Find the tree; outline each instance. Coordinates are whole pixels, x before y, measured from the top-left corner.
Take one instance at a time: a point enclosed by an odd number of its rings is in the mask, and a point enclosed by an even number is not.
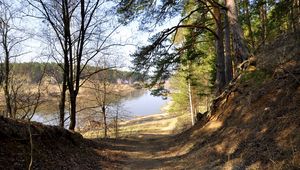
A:
[[[0,16],[0,37],[1,55],[3,55],[3,65],[1,64],[3,67],[1,73],[1,83],[3,83],[3,89],[5,97],[6,109],[6,116],[8,117],[15,118],[15,114],[13,114],[13,104],[11,84],[12,75],[11,74],[11,60],[16,57],[17,57],[23,54],[16,49],[22,42],[26,40],[26,36],[22,33],[23,29],[15,27],[15,20],[19,20],[19,9],[14,6],[14,4],[8,1],[0,1],[0,8],[2,12]]]
[[[94,80],[91,80],[92,84],[92,88],[95,94],[95,99],[97,104],[96,107],[99,108],[102,115],[104,132],[104,138],[108,138],[109,119],[108,121],[110,110],[109,110],[113,105],[115,101],[117,101],[120,96],[120,94],[116,94],[115,90],[115,86],[110,82],[109,81],[110,77],[109,72],[111,70],[106,70],[102,72],[97,74],[98,75],[93,76]],[[119,107],[117,106],[116,116],[114,121],[115,121],[116,128],[118,128],[116,124],[118,123],[119,111]],[[104,60],[102,68],[106,68],[107,66],[107,62],[104,58]]]
[[[208,98],[203,99],[203,96],[207,97],[211,94],[210,87],[210,83],[215,81],[213,74],[215,74],[214,57],[215,59],[214,53],[212,54],[213,45],[214,41],[203,41],[210,36],[206,34],[202,36],[197,36],[198,34],[197,29],[189,29],[178,32],[182,34],[182,39],[177,38],[176,43],[183,43],[186,48],[182,52],[180,58],[180,65],[176,72],[172,75],[170,80],[172,93],[171,94],[172,99],[173,103],[170,112],[174,112],[181,115],[187,112],[189,113],[189,122],[191,123],[192,127],[196,121],[195,118],[197,113],[207,111],[202,108],[207,105],[204,101]],[[200,40],[202,43],[198,43]]]
[[[198,62],[189,63],[189,65],[181,65],[179,69],[171,76],[170,80],[172,104],[169,111],[170,113],[174,113],[177,115],[185,117],[188,119],[188,125],[192,125],[196,122],[195,118],[197,113],[201,112],[205,113],[208,109],[207,105],[208,101],[211,96],[211,88],[214,81],[213,78],[214,70],[213,55],[204,53],[201,58]],[[204,47],[198,47],[194,49],[199,50]],[[182,55],[188,55],[186,53]]]
[[[264,46],[264,44],[266,39],[267,33],[267,2],[264,0],[263,1],[259,1],[258,3],[259,11],[259,18],[261,22],[260,26],[261,30],[261,38],[260,40]]]
[[[249,33],[249,39],[251,46],[252,49],[255,49],[255,43],[253,31],[251,21],[252,23],[251,18],[250,4],[249,0],[244,0],[243,3],[243,5],[245,13],[245,23],[247,26]]]
[[[108,107],[110,103],[111,105],[111,101],[109,101],[109,96],[112,90],[109,86],[110,86],[110,83],[108,81],[107,72],[106,70],[103,74],[99,76],[98,81],[94,82],[93,84],[96,95],[96,100],[98,107],[100,107],[103,120],[104,130],[104,138],[107,138],[108,134],[108,124],[107,119]]]
[[[15,115],[18,115],[18,118],[22,119],[26,119],[30,121],[37,111],[40,105],[45,102],[45,99],[43,99],[43,94],[44,88],[48,88],[43,84],[43,80],[45,76],[46,72],[47,65],[45,64],[39,64],[44,68],[40,69],[41,73],[37,82],[29,82],[28,79],[33,79],[29,77],[28,77],[23,80],[17,76],[16,75],[19,73],[15,73],[15,76],[18,77],[13,79],[17,82],[12,81],[13,87],[12,86],[13,91],[12,95],[14,99],[14,109]],[[37,86],[37,89],[32,87],[33,86]],[[13,86],[17,86],[16,88]]]
[[[158,23],[166,17],[174,15],[175,11],[181,11],[183,16],[176,26],[170,28],[162,31],[150,39],[151,45],[139,48],[137,52],[133,54],[135,67],[137,71],[146,73],[154,64],[155,76],[152,77],[153,83],[161,81],[162,82],[169,77],[172,71],[181,61],[179,56],[184,49],[193,47],[186,46],[174,47],[174,39],[169,37],[175,34],[175,37],[180,29],[197,29],[197,36],[201,36],[208,32],[213,35],[215,40],[216,60],[216,81],[217,93],[221,93],[225,86],[232,78],[232,63],[230,55],[231,53],[230,48],[230,33],[228,33],[229,28],[227,29],[226,46],[226,56],[224,56],[224,24],[223,26],[224,11],[229,11],[224,4],[223,6],[221,1],[207,0],[183,1],[172,1],[172,3],[163,0],[162,5],[155,5],[155,2],[143,2],[136,0],[134,1],[124,1],[121,4],[121,10],[125,16],[125,17],[130,19],[135,17],[129,17],[132,15],[140,15],[144,16],[143,21],[150,18]],[[248,57],[247,46],[244,45],[243,35],[239,32],[242,32],[236,17],[235,21],[231,14],[229,19],[234,37],[234,43],[235,48],[238,53],[247,53],[247,55],[238,55],[238,57],[243,56],[242,62]],[[154,14],[145,16],[151,8],[156,13]],[[137,8],[141,6],[147,6],[147,8]],[[236,28],[240,28],[240,31],[235,31]],[[132,12],[123,11],[126,9]],[[145,12],[140,12],[141,10],[145,10]],[[213,20],[215,24],[211,24]]]
[[[225,23],[224,30],[224,37],[225,55],[225,78],[226,84],[229,84],[233,77],[232,56],[231,58],[231,40],[230,27],[227,14],[225,14],[229,11],[223,10],[223,12],[224,14],[225,12],[224,19],[224,25]]]
[[[133,55],[134,59],[133,62],[137,71],[146,73],[149,72],[150,68],[154,68],[154,76],[152,77],[152,85],[158,82],[162,82],[169,77],[172,71],[181,61],[179,56],[184,49],[192,47],[186,46],[182,46],[181,48],[175,47],[174,49],[174,39],[170,38],[171,35],[177,34],[178,30],[183,29],[197,29],[197,37],[207,32],[211,33],[216,39],[217,61],[216,63],[217,67],[217,75],[216,84],[220,92],[225,87],[224,58],[223,33],[221,15],[220,10],[225,7],[215,1],[204,1],[174,2],[164,1],[162,6],[151,3],[142,4],[142,6],[152,6],[147,8],[144,14],[148,14],[149,8],[156,12],[156,14],[152,14],[152,19],[155,18],[158,22],[163,19],[174,14],[174,11],[181,11],[184,15],[177,25],[168,29],[162,31],[150,39],[151,45],[142,47]],[[120,4],[124,6],[121,10],[127,9],[134,11],[138,14],[139,9],[131,8],[130,7],[131,5],[135,7],[139,6],[141,2],[139,1],[130,1],[134,3]],[[211,18],[207,17],[211,13],[216,24],[215,28],[211,27]],[[191,22],[185,22],[192,18],[197,18]],[[195,5],[191,5],[191,8],[183,8],[190,5],[190,3]],[[129,13],[125,11],[125,17],[128,17]],[[146,20],[150,16],[145,16],[144,20]]]
[[[69,129],[74,130],[76,123],[76,106],[77,96],[82,85],[91,75],[103,70],[104,69],[97,70],[89,75],[82,77],[82,74],[88,64],[104,50],[109,48],[111,45],[105,44],[108,39],[118,27],[113,27],[108,33],[104,33],[101,28],[101,25],[107,22],[105,13],[99,10],[105,10],[104,1],[96,0],[87,0],[89,1],[79,0],[72,1],[68,0],[64,0],[60,2],[56,1],[42,0],[27,1],[27,2],[41,14],[43,18],[50,26],[58,42],[56,43],[59,48],[55,48],[57,53],[61,56],[62,60],[57,60],[63,71],[63,79],[61,99],[60,105],[61,125],[64,113],[65,91],[68,89],[71,109],[70,112],[70,124]]]
[[[229,21],[233,37],[233,45],[234,49],[235,61],[236,66],[249,58],[250,55],[249,50],[246,43],[245,44],[245,40],[242,28],[241,27],[238,20],[238,14],[236,5],[235,0],[226,0],[226,6],[228,10],[227,14],[228,16]]]
[[[216,68],[217,72],[216,77],[216,81],[217,93],[220,94],[225,86],[226,85],[225,70],[224,50],[224,42],[223,44],[224,36],[223,27],[222,16],[221,14],[222,10],[219,5],[214,3],[213,6],[213,14],[216,26],[216,35],[217,35],[215,40],[216,58]]]

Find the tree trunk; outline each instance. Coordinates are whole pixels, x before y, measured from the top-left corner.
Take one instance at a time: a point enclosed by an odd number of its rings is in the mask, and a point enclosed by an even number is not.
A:
[[[4,60],[4,86],[3,88],[5,97],[6,109],[6,113],[7,117],[13,117],[12,111],[11,100],[11,95],[9,90],[10,84],[10,79],[9,81],[10,73],[10,57],[8,43],[8,31],[7,29],[8,25],[4,25],[7,23],[3,23],[3,27],[1,31],[2,37],[2,45],[5,57]]]
[[[224,16],[225,21],[225,25],[224,29],[225,35],[225,76],[226,84],[227,84],[232,80],[233,76],[232,64],[231,53],[230,35],[230,30],[229,23],[227,15]]]
[[[63,74],[63,78],[62,89],[60,99],[59,105],[60,119],[60,124],[59,122],[60,127],[63,127],[64,129],[65,115],[65,107],[66,93],[67,89],[66,80],[66,76],[64,72]]]
[[[119,117],[119,110],[118,109],[120,108],[117,108],[115,119],[115,138],[117,139],[119,135],[118,133],[119,131],[118,123]]]
[[[265,1],[263,1],[259,8],[259,15],[261,23],[261,41],[264,46],[266,38],[267,32],[267,14],[266,5],[267,5]]]
[[[69,130],[70,130],[74,131],[76,123],[76,96],[73,91],[73,93],[70,92],[70,102],[71,106],[70,115],[70,121]]]
[[[226,5],[228,9],[228,17],[232,33],[233,37],[233,44],[235,56],[235,64],[236,66],[249,58],[250,54],[247,46],[245,42],[243,31],[239,23],[238,22],[238,16],[237,11],[236,4],[234,0],[227,0],[226,3]]]
[[[300,19],[300,8],[299,3],[300,5],[300,0],[293,0],[290,11],[291,15],[290,20],[290,22],[292,26],[293,32],[294,32],[299,29]]]
[[[108,130],[107,125],[106,110],[106,108],[105,103],[104,105],[103,103],[102,110],[103,117],[104,131],[104,138],[107,138],[107,128]]]
[[[9,80],[10,70],[9,55],[10,54],[6,53],[4,64],[5,65],[4,82],[4,91],[5,97],[6,109],[6,113],[7,117],[11,117],[11,118],[13,117],[11,103],[11,95],[9,91]]]
[[[299,30],[300,28],[300,0],[295,0],[295,4],[294,2],[295,6],[294,4],[295,8],[295,12],[296,20],[295,18],[296,22],[296,30]]]
[[[195,122],[194,118],[193,107],[192,98],[191,83],[189,78],[188,81],[188,94],[189,98],[190,110],[190,114],[192,126],[194,126]]]
[[[216,55],[216,68],[217,72],[216,79],[217,92],[219,95],[222,91],[226,83],[225,78],[225,64],[224,55],[223,32],[223,27],[221,13],[219,6],[214,6],[213,10],[215,18],[216,28],[216,33],[218,37],[217,36],[215,41]]]

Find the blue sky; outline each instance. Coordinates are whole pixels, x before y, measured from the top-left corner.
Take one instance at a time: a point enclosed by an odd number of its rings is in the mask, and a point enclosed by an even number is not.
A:
[[[137,46],[140,46],[148,44],[147,39],[153,35],[157,32],[172,26],[176,25],[179,20],[179,16],[170,21],[166,21],[164,25],[157,27],[155,32],[147,32],[139,31],[138,28],[139,27],[138,22],[133,22],[126,26],[120,26],[114,33],[111,37],[110,43],[129,44],[125,46],[116,46],[111,48],[110,51],[111,55],[117,57],[119,62],[122,61],[121,66],[129,67],[131,59],[130,56],[137,48]],[[22,18],[21,22],[17,22],[16,25],[25,28],[26,32],[29,36],[28,40],[23,43],[20,48],[27,54],[21,56],[16,59],[17,62],[44,61],[45,61],[45,58],[40,58],[41,55],[46,52],[47,46],[43,41],[43,35],[41,31],[45,24],[42,21],[42,20],[27,16],[27,17]],[[116,20],[114,25],[117,25]]]

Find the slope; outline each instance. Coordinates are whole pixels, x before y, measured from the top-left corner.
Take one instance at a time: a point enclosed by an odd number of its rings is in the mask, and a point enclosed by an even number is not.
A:
[[[300,32],[279,36],[274,42],[267,45],[257,53],[257,68],[245,71],[214,103],[212,112],[208,122],[201,122],[191,129],[175,137],[173,142],[174,147],[169,149],[177,153],[176,158],[165,162],[167,167],[175,167],[179,169],[300,169],[300,54]],[[187,150],[182,148],[190,148]]]

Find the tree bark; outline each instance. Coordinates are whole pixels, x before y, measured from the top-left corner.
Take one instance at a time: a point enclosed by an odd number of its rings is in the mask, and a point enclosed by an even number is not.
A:
[[[70,115],[70,121],[69,130],[75,131],[73,130],[75,130],[76,120],[76,96],[75,98],[74,93],[71,94],[70,92],[70,102],[71,106]]]
[[[264,46],[266,38],[267,32],[267,14],[266,5],[267,5],[265,1],[262,1],[259,8],[259,15],[261,23],[261,41]]]
[[[290,11],[291,15],[290,20],[290,22],[292,26],[293,32],[297,31],[299,29],[300,23],[300,0],[293,0]]]
[[[62,89],[60,99],[59,105],[60,119],[60,124],[59,122],[60,127],[63,127],[64,129],[65,115],[65,107],[66,93],[67,89],[66,80],[66,76],[64,72],[63,74],[63,78]]]
[[[63,52],[63,58],[64,63],[63,68],[63,78],[61,96],[59,97],[61,97],[59,105],[60,117],[60,126],[63,127],[64,127],[65,111],[66,93],[68,84],[66,83],[69,83],[68,78],[70,73],[69,63],[68,48],[70,48],[69,43],[69,36],[70,32],[69,28],[70,24],[69,18],[68,7],[68,3],[67,1],[63,1],[62,6],[62,13],[64,26],[63,31],[64,31],[63,40],[63,46],[62,44]],[[70,119],[71,117],[71,112],[70,114]]]
[[[193,106],[192,98],[191,83],[189,78],[188,81],[188,91],[189,101],[190,107],[190,111],[191,123],[193,127],[195,123],[193,109],[194,111]]]
[[[10,69],[9,56],[8,52],[5,52],[5,59],[4,63],[5,67],[4,80],[4,91],[5,97],[6,109],[6,113],[7,117],[9,117],[13,118],[11,103],[11,95],[9,91],[9,88],[10,84],[9,86],[10,80],[9,82]]]
[[[224,50],[224,46],[223,41],[224,37],[223,32],[223,27],[221,13],[219,6],[214,6],[213,9],[214,14],[215,18],[216,28],[216,33],[218,37],[217,36],[215,41],[216,55],[216,68],[217,72],[216,79],[217,92],[218,94],[221,93],[226,83],[225,76],[225,69]]]
[[[231,55],[231,51],[230,34],[230,30],[228,18],[225,11],[224,19],[225,23],[224,31],[225,33],[225,76],[226,84],[230,84],[228,83],[232,80],[233,76],[232,62]]]
[[[235,0],[227,0],[226,2],[226,6],[228,10],[228,17],[232,33],[233,37],[233,43],[235,58],[235,65],[237,68],[237,65],[248,59],[250,55],[247,45],[246,45],[244,36],[243,31],[239,23],[238,22],[238,16],[237,9],[236,5]]]
[[[104,75],[105,79],[104,77],[103,84],[103,94],[102,109],[103,118],[104,126],[104,138],[107,138],[107,128],[108,130],[107,123],[107,116],[106,112],[107,96],[107,75]]]
[[[79,91],[79,87],[75,85],[74,87],[74,77],[75,79],[76,83],[78,78],[79,80],[79,75],[74,76],[74,63],[75,61],[73,51],[73,44],[71,34],[71,25],[69,7],[68,1],[65,0],[63,4],[63,13],[64,19],[63,17],[64,23],[64,42],[66,46],[65,47],[66,52],[64,61],[65,63],[65,67],[64,69],[66,77],[67,86],[69,91],[70,99],[70,107],[71,105],[70,114],[70,121],[69,130],[75,130],[76,122],[76,114],[77,96]],[[81,65],[77,65],[78,68]]]
[[[10,84],[10,79],[9,81],[10,73],[10,56],[8,44],[8,24],[6,22],[0,23],[4,26],[1,27],[2,45],[4,53],[5,57],[4,55],[4,86],[3,88],[5,97],[6,109],[6,116],[9,117],[13,118],[12,108],[11,103],[11,95],[9,90]]]
[[[106,108],[105,103],[102,107],[103,120],[104,128],[104,138],[107,138],[107,129],[108,131],[107,122]]]

